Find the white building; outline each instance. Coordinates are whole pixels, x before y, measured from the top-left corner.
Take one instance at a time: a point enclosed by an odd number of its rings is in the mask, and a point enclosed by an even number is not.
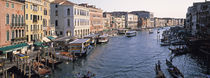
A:
[[[126,13],[126,28],[137,29],[138,23],[138,16],[133,14],[128,13],[127,15]]]
[[[55,26],[55,30],[56,34],[58,37],[73,36],[74,30],[73,31],[74,27],[74,20],[73,7],[75,4],[66,0],[56,0],[52,2],[51,5],[51,24]]]
[[[89,16],[89,12],[88,8],[81,6],[78,5],[67,0],[56,0],[51,3],[51,21],[52,25],[55,25],[56,34],[58,37],[73,36],[80,38],[82,38],[84,36],[89,34],[90,30],[89,31],[90,27],[89,22],[90,17]]]
[[[74,5],[74,36],[80,38],[81,38],[86,35],[89,35],[90,33],[90,22],[89,9],[88,8],[84,6]]]

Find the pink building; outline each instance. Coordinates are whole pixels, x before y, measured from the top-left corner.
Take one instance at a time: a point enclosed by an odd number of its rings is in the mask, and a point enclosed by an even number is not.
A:
[[[1,16],[0,23],[0,47],[7,46],[12,44],[16,44],[24,42],[25,35],[24,34],[25,30],[24,17],[24,4],[20,2],[13,0],[7,1],[9,0],[0,0],[0,6],[1,4],[0,11],[1,9],[0,14],[0,18]]]

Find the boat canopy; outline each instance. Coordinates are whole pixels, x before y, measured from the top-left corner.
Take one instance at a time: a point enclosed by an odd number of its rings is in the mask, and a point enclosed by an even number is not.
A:
[[[91,34],[83,37],[88,38],[90,38],[91,36],[91,38],[99,36],[99,34]]]
[[[79,39],[75,40],[69,43],[71,44],[84,43],[90,41],[90,39]]]
[[[63,37],[53,40],[54,41],[68,41],[75,38],[72,36],[66,36],[68,37]]]
[[[105,34],[98,37],[104,38],[108,37],[108,34]]]
[[[129,32],[125,32],[128,33],[135,33],[137,31],[127,31]]]

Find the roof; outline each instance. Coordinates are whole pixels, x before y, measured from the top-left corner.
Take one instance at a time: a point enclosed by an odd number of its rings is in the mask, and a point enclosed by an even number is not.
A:
[[[83,37],[95,37],[100,35],[98,34],[92,34],[88,35]]]
[[[76,40],[75,40],[71,42],[70,43],[70,44],[77,43],[84,43],[89,41],[91,39],[78,39]]]
[[[52,3],[63,5],[73,5],[76,4],[67,0],[54,0]]]
[[[54,40],[55,38],[51,36],[46,37],[51,40]]]
[[[52,41],[68,41],[72,39],[74,39],[74,37],[72,36],[66,36],[68,37],[64,37],[58,38]]]
[[[103,34],[105,35],[98,36],[101,37],[108,37],[108,34]]]

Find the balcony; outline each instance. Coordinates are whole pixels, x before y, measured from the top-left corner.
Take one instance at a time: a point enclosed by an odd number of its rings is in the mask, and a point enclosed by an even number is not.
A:
[[[25,37],[21,37],[17,38],[11,39],[12,44],[16,44],[26,42],[27,40],[27,38]]]
[[[14,27],[23,27],[27,24],[23,23],[11,23],[11,25],[9,26]]]

